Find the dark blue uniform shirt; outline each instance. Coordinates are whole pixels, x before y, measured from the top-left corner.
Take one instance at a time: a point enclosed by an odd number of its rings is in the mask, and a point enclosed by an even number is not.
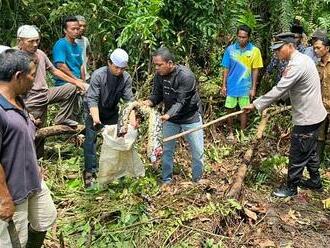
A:
[[[26,110],[20,110],[9,102],[8,102],[6,98],[0,95],[0,161],[5,173],[7,186],[15,204],[20,204],[31,194],[41,190],[41,181],[39,174],[37,159],[34,145],[35,127],[31,120],[29,118]],[[22,100],[18,99],[21,103],[24,107]]]

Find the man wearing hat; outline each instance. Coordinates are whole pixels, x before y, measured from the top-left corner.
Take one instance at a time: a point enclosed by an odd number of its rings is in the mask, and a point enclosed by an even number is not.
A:
[[[274,53],[272,58],[270,62],[266,68],[266,69],[265,73],[263,77],[267,80],[269,79],[269,75],[274,75],[274,77],[275,81],[279,81],[287,65],[288,61],[278,59]],[[300,21],[299,21],[295,19],[293,24],[290,28],[290,30],[293,34],[295,38],[295,45],[297,50],[302,53],[305,53],[306,48],[302,42],[304,34],[304,28],[300,25]]]
[[[132,90],[132,77],[124,70],[127,68],[128,58],[128,54],[123,49],[117,48],[113,52],[109,53],[107,65],[100,68],[93,72],[90,82],[90,86],[88,89],[84,98],[85,115],[86,137],[85,135],[84,150],[85,166],[84,177],[85,187],[88,188],[92,187],[98,168],[96,156],[96,147],[97,127],[101,125],[112,125],[117,124],[119,111],[118,104],[121,99],[128,101],[134,101],[134,96]]]
[[[319,167],[320,163],[317,151],[317,139],[320,128],[327,114],[322,102],[320,80],[316,67],[312,59],[296,50],[295,45],[295,36],[291,33],[283,33],[276,36],[276,40],[271,47],[280,59],[288,61],[288,64],[278,84],[272,88],[269,92],[255,100],[254,102],[243,109],[247,112],[257,109],[260,113],[271,104],[282,97],[288,94],[290,98],[292,106],[292,117],[294,126],[292,132],[288,171],[287,181],[287,185],[273,192],[273,196],[282,197],[292,196],[297,194],[297,186],[300,185],[304,169],[306,166],[312,182],[319,186],[318,189],[322,190],[322,185],[319,172]]]
[[[55,124],[62,124],[72,126],[77,126],[78,123],[72,119],[74,105],[77,105],[77,89],[84,89],[83,82],[78,79],[70,77],[55,67],[44,52],[38,48],[40,41],[40,37],[36,27],[29,25],[24,25],[18,28],[17,34],[18,48],[23,51],[27,52],[37,57],[38,61],[38,65],[36,75],[32,89],[28,91],[24,99],[24,101],[28,110],[36,120],[41,120],[40,128],[44,125],[47,115],[47,108],[49,104],[58,103],[61,105],[58,113],[54,120]],[[46,77],[46,72],[48,71],[55,76],[69,82],[69,84],[57,87],[48,88]],[[38,157],[42,156],[44,140],[37,139],[36,142]]]

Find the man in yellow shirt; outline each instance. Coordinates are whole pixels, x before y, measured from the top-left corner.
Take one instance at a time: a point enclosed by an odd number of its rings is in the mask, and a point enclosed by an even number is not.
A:
[[[250,42],[251,29],[245,25],[240,25],[237,30],[237,41],[226,49],[220,66],[224,67],[223,82],[221,92],[226,98],[225,106],[228,112],[232,112],[239,104],[240,109],[241,109],[250,104],[250,98],[254,98],[256,94],[257,81],[258,77],[259,69],[263,67],[263,63],[260,50]],[[247,112],[240,115],[241,123],[241,129],[245,129],[247,125],[248,117]],[[232,127],[233,121],[230,117],[228,120],[228,126],[229,132],[228,139],[234,140]]]

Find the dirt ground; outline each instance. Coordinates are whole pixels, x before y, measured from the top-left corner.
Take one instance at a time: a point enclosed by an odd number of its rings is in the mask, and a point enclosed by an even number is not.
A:
[[[167,247],[182,248],[191,247],[195,248],[245,247],[322,248],[330,247],[330,211],[322,202],[330,197],[330,169],[323,168],[321,172],[324,185],[324,192],[320,193],[299,189],[299,194],[295,197],[280,199],[271,196],[271,191],[285,181],[288,150],[290,140],[286,130],[276,127],[275,133],[268,132],[268,136],[257,145],[257,150],[249,167],[240,196],[236,201],[226,198],[226,193],[233,180],[233,176],[242,162],[243,155],[250,145],[250,138],[237,135],[240,140],[235,143],[228,143],[224,135],[216,130],[210,130],[205,149],[207,162],[204,179],[198,183],[192,183],[189,175],[191,170],[189,154],[186,146],[182,141],[175,159],[174,180],[173,184],[153,190],[153,194],[135,193],[126,199],[123,195],[128,189],[119,189],[117,185],[111,186],[112,194],[117,193],[119,197],[115,200],[109,198],[109,192],[98,192],[94,194],[87,194],[80,188],[78,197],[74,191],[70,194],[59,191],[55,192],[59,214],[58,219],[58,226],[53,228],[52,235],[48,238],[46,247],[58,248],[63,247],[142,247]],[[134,244],[99,246],[96,241],[112,234],[112,227],[108,224],[119,224],[120,214],[121,209],[113,205],[124,203],[130,208],[137,204],[143,205],[143,213],[148,217],[146,221],[137,221],[127,226],[121,226],[115,230],[129,236],[134,235]],[[98,219],[100,230],[89,228],[87,233],[74,223],[81,221],[82,225],[88,224],[91,219]],[[67,245],[80,237],[88,235],[89,242],[82,245]],[[62,225],[67,225],[68,230],[64,239],[59,236],[59,229],[65,230]],[[160,167],[147,168],[150,174],[159,173]],[[77,174],[77,171],[63,171],[62,174],[69,173]],[[61,245],[61,239],[65,240],[66,246]],[[62,181],[68,180],[67,174]],[[145,183],[143,187],[152,187]],[[72,219],[72,223],[68,223],[67,219]],[[126,204],[133,199],[134,203]]]

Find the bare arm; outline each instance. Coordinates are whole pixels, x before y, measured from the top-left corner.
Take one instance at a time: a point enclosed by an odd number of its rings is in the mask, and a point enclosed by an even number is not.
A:
[[[258,84],[257,79],[258,81],[259,68],[254,68],[256,69],[252,69],[252,87],[250,93],[251,98],[254,98],[256,94],[257,82]]]
[[[57,68],[70,77],[73,78],[77,79],[73,74],[66,64],[64,63],[57,63]]]
[[[55,76],[59,78],[76,86],[82,90],[85,90],[84,86],[83,81],[74,77],[69,76],[66,74],[61,70],[55,68],[51,70],[51,73]],[[71,71],[70,73],[72,74]]]
[[[0,219],[4,221],[9,221],[12,217],[14,213],[15,209],[14,202],[13,204],[12,198],[10,194],[7,186],[5,177],[5,173],[3,169],[2,165],[0,165]]]
[[[226,68],[224,68],[223,75],[223,82],[221,90],[221,92],[223,95],[224,96],[228,95],[227,94],[227,85],[228,71],[230,71]]]
[[[98,107],[90,107],[89,111],[90,110],[91,117],[92,116],[94,126],[96,124],[97,124],[101,123],[99,115],[99,111]]]

